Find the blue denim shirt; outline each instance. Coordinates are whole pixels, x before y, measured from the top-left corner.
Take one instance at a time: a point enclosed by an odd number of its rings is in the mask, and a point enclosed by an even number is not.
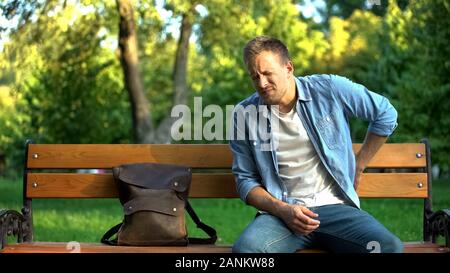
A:
[[[397,126],[397,113],[395,109],[385,97],[370,91],[362,85],[354,83],[346,78],[334,75],[313,75],[295,78],[297,95],[296,110],[317,153],[328,172],[341,189],[341,195],[347,203],[359,208],[360,204],[358,196],[353,185],[355,174],[355,156],[353,152],[349,123],[349,119],[354,117],[369,121],[368,131],[381,136],[390,136]],[[285,202],[293,204],[295,200],[288,199],[286,187],[280,179],[275,149],[261,149],[269,140],[258,135],[252,139],[249,135],[249,131],[255,126],[249,123],[250,118],[245,119],[245,130],[237,126],[237,118],[239,114],[236,106],[233,115],[233,136],[230,141],[230,145],[233,155],[233,163],[232,170],[235,177],[237,190],[244,203],[249,192],[256,186],[262,186],[274,197]],[[243,107],[266,107],[256,91],[255,93],[237,105]],[[263,118],[267,118],[267,130],[270,136],[270,111],[262,112]],[[237,138],[236,133],[240,131],[245,135],[245,139]],[[261,113],[257,113],[259,119]]]

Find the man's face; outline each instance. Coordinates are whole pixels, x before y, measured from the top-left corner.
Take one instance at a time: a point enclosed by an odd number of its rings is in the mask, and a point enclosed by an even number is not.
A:
[[[278,54],[270,51],[263,51],[255,57],[254,61],[249,63],[248,70],[254,86],[266,104],[271,105],[275,105],[280,104],[280,102],[287,92],[293,73],[293,66],[291,62],[284,63]]]

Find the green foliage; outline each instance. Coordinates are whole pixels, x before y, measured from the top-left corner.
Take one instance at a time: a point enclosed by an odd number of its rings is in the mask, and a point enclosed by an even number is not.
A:
[[[162,42],[158,42],[150,41],[144,44],[145,46],[145,53],[142,53],[141,61],[142,77],[147,96],[150,102],[150,109],[152,109],[153,121],[158,122],[160,121],[166,116],[170,114],[170,108],[172,105],[173,81],[172,83],[173,67],[175,59],[176,41],[172,37]]]
[[[119,62],[113,50],[100,46],[108,38],[102,34],[102,16],[94,11],[86,13],[74,6],[68,6],[61,11],[55,10],[51,15],[40,18],[39,24],[27,24],[12,34],[11,39],[14,43],[5,44],[5,70],[15,71],[15,81],[10,85],[14,102],[10,118],[5,124],[21,130],[7,130],[1,133],[8,139],[0,141],[0,149],[7,150],[10,165],[16,168],[20,167],[21,156],[16,151],[22,151],[25,138],[31,138],[40,143],[106,143],[129,142],[131,126],[127,94],[123,86]],[[14,147],[12,152],[10,144]]]
[[[386,35],[389,40],[389,47],[385,47],[381,60],[382,65],[381,70],[386,80],[384,85],[399,113],[399,128],[393,137],[393,141],[416,141],[425,136],[430,139],[434,163],[439,163],[445,172],[449,170],[450,162],[450,125],[450,103],[447,99],[450,95],[450,50],[447,45],[450,40],[450,23],[448,19],[450,12],[450,1],[426,1],[422,0],[411,3],[405,11],[401,11],[395,6],[390,6],[386,19]]]
[[[23,138],[22,129],[20,125],[23,121],[27,119],[26,115],[20,114],[17,113],[14,103],[14,99],[11,95],[11,91],[9,87],[5,86],[0,86],[0,155],[6,157],[6,163],[5,170],[0,170],[0,172],[4,172],[5,175],[10,176],[14,176],[18,173],[10,166],[20,166],[20,162],[23,155],[20,145],[18,145],[17,140]]]
[[[203,105],[216,104],[222,107],[236,104],[254,91],[242,61],[242,46],[256,35],[271,35],[283,40],[289,48],[295,67],[295,74],[333,73],[345,76],[390,99],[399,112],[399,127],[391,138],[392,142],[407,141],[416,142],[424,137],[430,138],[434,163],[448,171],[450,164],[450,117],[449,93],[450,41],[449,0],[388,1],[382,1],[381,7],[368,6],[366,1],[327,1],[324,11],[326,21],[320,24],[303,17],[295,3],[305,2],[284,0],[280,1],[230,0],[190,1],[169,0],[163,2],[166,15],[150,0],[135,0],[134,4],[138,36],[141,76],[152,113],[153,121],[157,123],[170,113],[173,93],[173,69],[178,36],[172,33],[174,22],[180,22],[181,14],[196,8],[188,65],[188,85],[191,104],[194,96],[203,96]],[[131,115],[128,96],[123,83],[123,74],[117,53],[118,19],[116,3],[112,0],[104,1],[81,0],[77,1],[33,1],[31,5],[19,0],[0,5],[11,19],[21,14],[23,19],[12,31],[0,57],[0,152],[7,155],[8,169],[20,170],[24,138],[31,137],[42,143],[126,143],[132,141]],[[362,142],[367,129],[367,123],[352,120],[352,140]]]

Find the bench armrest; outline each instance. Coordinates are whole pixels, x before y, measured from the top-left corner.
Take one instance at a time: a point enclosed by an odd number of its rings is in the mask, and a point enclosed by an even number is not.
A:
[[[436,238],[439,236],[443,236],[445,239],[446,243],[446,247],[450,247],[450,210],[446,209],[442,209],[444,210],[440,210],[433,213],[428,217],[428,221],[429,225],[428,225],[432,240],[433,243],[436,243]]]
[[[0,209],[0,249],[2,249],[7,242],[7,236],[17,236],[17,243],[23,242],[26,231],[26,220],[24,216],[19,212],[14,210]]]

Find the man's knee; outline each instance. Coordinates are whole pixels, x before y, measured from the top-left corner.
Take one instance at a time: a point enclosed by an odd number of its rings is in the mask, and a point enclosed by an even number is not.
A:
[[[390,232],[381,232],[377,234],[376,234],[372,241],[367,245],[367,249],[369,252],[378,253],[402,253],[403,251],[403,244],[401,240]]]
[[[391,235],[386,237],[381,243],[381,252],[384,253],[402,253],[404,248],[402,241],[397,237],[395,235],[391,234]]]

